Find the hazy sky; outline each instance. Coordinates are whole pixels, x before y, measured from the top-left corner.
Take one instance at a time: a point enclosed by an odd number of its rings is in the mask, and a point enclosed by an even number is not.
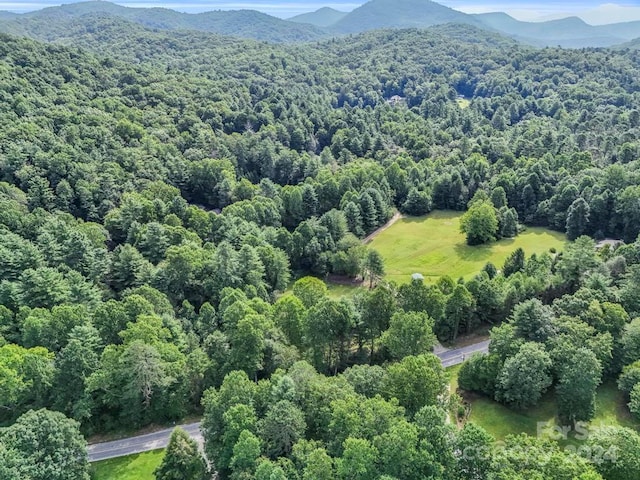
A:
[[[441,0],[440,3],[468,13],[476,13],[492,11],[505,11],[519,19],[530,20],[556,18],[577,13],[591,23],[609,23],[613,21],[629,21],[640,17],[640,0],[633,1],[619,0],[614,4],[603,4],[603,1],[574,1],[570,0],[556,1],[523,2],[499,0]],[[135,7],[160,6],[188,12],[198,12],[219,9],[253,9],[284,18],[317,9],[323,6],[328,6],[345,11],[351,10],[362,4],[365,0],[285,0],[281,1],[275,0],[115,0],[115,3]],[[63,3],[72,3],[80,0],[0,0],[0,10],[7,10],[21,12],[34,10]]]

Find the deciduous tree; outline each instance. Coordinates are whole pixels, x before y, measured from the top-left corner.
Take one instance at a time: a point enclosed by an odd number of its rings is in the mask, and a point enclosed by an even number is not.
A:
[[[488,201],[481,201],[473,204],[463,216],[460,222],[461,231],[466,234],[467,242],[471,246],[487,243],[495,239],[499,225],[497,215],[494,206]]]
[[[16,422],[0,434],[0,456],[3,446],[9,453],[13,452],[13,459],[17,464],[12,470],[19,472],[19,479],[42,480],[89,480],[89,466],[85,440],[80,432],[79,424],[60,413],[42,409],[35,411],[30,411],[21,416]]]
[[[437,404],[439,398],[446,391],[446,377],[439,358],[432,354],[416,356],[409,356],[396,363],[389,366],[385,383],[385,390],[388,398],[397,398],[400,403],[410,414],[414,414],[423,406]]]
[[[545,349],[539,344],[531,342],[523,345],[515,356],[507,359],[498,378],[496,395],[496,399],[518,409],[524,409],[536,405],[542,395],[552,385],[552,378],[550,372],[552,361]]]
[[[389,328],[384,334],[382,338],[382,342],[389,351],[392,357],[396,359],[401,359],[407,356],[424,354],[431,351],[436,342],[436,338],[433,332],[434,321],[425,313],[413,312],[404,313],[398,312],[391,319]]]

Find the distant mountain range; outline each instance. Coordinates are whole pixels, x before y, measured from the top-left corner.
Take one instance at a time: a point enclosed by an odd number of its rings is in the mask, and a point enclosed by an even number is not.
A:
[[[334,24],[327,27],[333,32],[341,34],[350,33],[358,33],[370,30],[392,28],[422,28],[449,23],[460,23],[481,26],[481,22],[474,17],[431,1],[425,0],[371,0],[349,13]]]
[[[543,22],[527,22],[519,21],[504,13],[490,13],[476,15],[485,26],[495,29],[522,42],[538,46],[561,46],[570,48],[591,47],[606,47],[622,43],[640,37],[640,22],[635,22],[598,26],[591,26],[578,17],[571,17]]]
[[[327,28],[337,23],[346,16],[348,15],[348,12],[339,11],[329,7],[324,7],[316,11],[299,15],[288,19],[289,21],[297,23],[310,24],[322,28]]]
[[[53,41],[61,33],[82,23],[84,19],[93,18],[96,14],[124,19],[137,23],[145,27],[162,30],[190,30],[242,37],[275,42],[313,41],[327,36],[326,32],[312,25],[295,23],[277,18],[254,10],[214,11],[196,14],[189,14],[162,8],[129,8],[105,1],[90,1],[47,8],[33,12],[5,17],[0,13],[0,32],[22,35],[45,41]]]
[[[128,8],[104,1],[93,1],[62,5],[24,14],[0,12],[0,32],[22,35],[46,41],[54,41],[74,30],[90,17],[95,24],[95,15],[124,19],[152,29],[169,30],[190,30],[208,32],[274,42],[291,42],[310,41],[378,29],[421,28],[452,23],[470,25],[507,36],[534,46],[560,46],[569,48],[602,47],[624,44],[640,37],[640,21],[607,25],[593,26],[576,17],[535,23],[519,21],[504,13],[469,15],[428,0],[372,0],[350,12],[341,12],[327,7],[285,20],[252,10],[217,11],[195,14],[188,14],[160,8]]]

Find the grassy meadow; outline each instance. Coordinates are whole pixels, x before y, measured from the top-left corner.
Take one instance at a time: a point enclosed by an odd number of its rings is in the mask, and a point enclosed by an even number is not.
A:
[[[349,297],[354,295],[359,289],[365,289],[365,287],[362,287],[350,285],[345,285],[329,282],[327,282],[328,294],[329,297],[335,300],[338,300],[345,297]]]
[[[550,426],[557,424],[557,408],[552,390],[545,395],[537,406],[522,412],[512,410],[486,397],[474,396],[469,398],[471,405],[469,420],[483,427],[498,440],[502,440],[506,435],[524,433],[534,436],[538,434],[538,422],[545,423]],[[638,429],[639,424],[633,418],[625,404],[624,394],[617,389],[615,382],[609,381],[600,386],[597,393],[595,418],[590,422],[591,427],[610,426],[620,426]],[[574,443],[570,437],[567,441],[560,443]]]
[[[508,435],[524,433],[533,436],[538,436],[538,422],[543,423],[550,427],[558,424],[557,407],[552,388],[543,397],[536,407],[523,411],[515,411],[484,396],[471,393],[465,393],[465,399],[470,405],[469,420],[481,426],[497,440],[502,440]],[[596,400],[596,411],[595,416],[590,423],[590,427],[617,426],[639,429],[640,425],[632,416],[626,405],[624,395],[617,387],[616,382],[611,380],[606,382],[598,388]],[[446,369],[449,376],[449,386],[452,393],[458,389],[458,375],[462,365],[458,365]],[[562,444],[577,444],[570,434],[568,440],[558,442]]]
[[[514,239],[504,239],[490,244],[478,246],[467,246],[464,234],[460,232],[461,212],[437,211],[423,217],[411,217],[403,218],[374,238],[368,245],[378,251],[385,260],[386,279],[402,283],[408,282],[412,274],[417,273],[424,275],[426,281],[434,281],[446,274],[455,280],[461,277],[469,278],[478,273],[487,262],[491,262],[500,269],[508,256],[519,247],[523,248],[527,256],[536,253],[548,252],[552,248],[562,250],[567,241],[563,234],[540,228],[529,228]]]
[[[154,471],[160,464],[164,455],[164,449],[123,457],[97,462],[92,465],[92,472],[91,476],[92,480],[155,480]]]

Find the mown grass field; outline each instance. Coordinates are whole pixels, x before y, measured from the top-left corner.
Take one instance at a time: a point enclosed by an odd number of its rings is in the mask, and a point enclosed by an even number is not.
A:
[[[338,300],[345,297],[350,297],[356,294],[357,291],[361,289],[365,289],[365,287],[360,287],[349,285],[345,285],[327,282],[328,294],[329,297],[335,300]]]
[[[373,239],[368,245],[380,253],[385,261],[386,279],[402,283],[408,282],[412,274],[417,273],[424,275],[426,281],[434,281],[446,274],[455,280],[461,277],[468,278],[478,273],[487,262],[491,262],[500,269],[508,256],[519,247],[523,248],[527,256],[536,253],[548,252],[552,247],[559,251],[563,249],[567,241],[565,235],[542,228],[530,228],[513,239],[505,239],[486,245],[470,247],[466,244],[465,237],[460,231],[461,212],[437,211],[425,217],[410,217],[401,219]]]
[[[155,480],[153,472],[160,464],[164,455],[164,449],[138,454],[94,463],[91,468],[92,472],[91,476],[92,480]]]

